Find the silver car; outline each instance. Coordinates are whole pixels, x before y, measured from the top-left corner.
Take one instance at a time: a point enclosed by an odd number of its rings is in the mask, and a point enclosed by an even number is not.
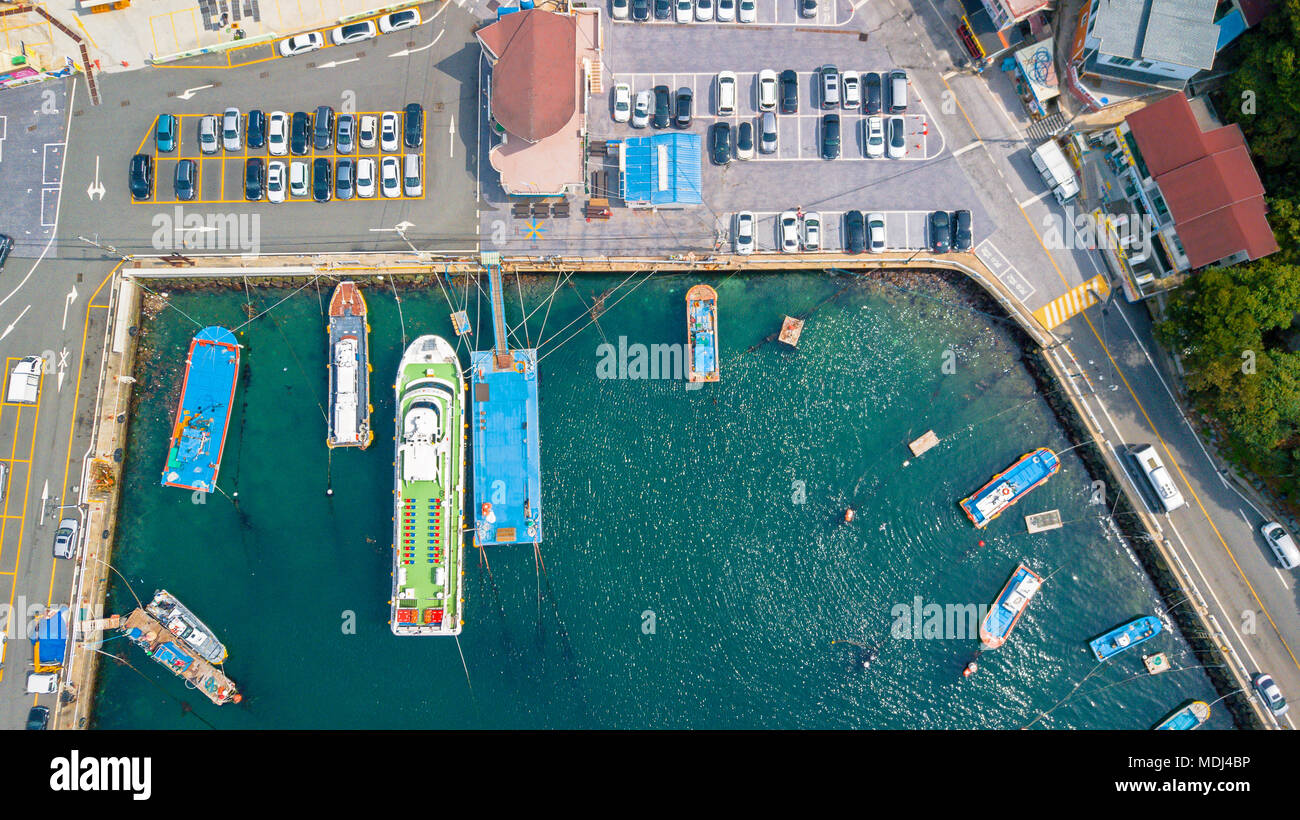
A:
[[[55,534],[53,549],[54,558],[72,559],[75,555],[79,523],[77,519],[66,518],[61,520]]]
[[[755,218],[753,213],[748,211],[741,211],[736,214],[735,221],[735,227],[733,237],[735,253],[743,255],[752,254],[755,249]]]
[[[652,103],[652,92],[649,90],[643,90],[638,92],[636,96],[631,119],[631,124],[633,128],[647,128],[650,122]]]
[[[239,109],[232,107],[225,110],[222,119],[221,132],[223,148],[228,151],[242,151],[242,115]]]
[[[218,134],[218,121],[216,116],[209,115],[201,118],[199,125],[198,136],[201,152],[205,154],[215,154],[219,150],[220,144]]]
[[[761,153],[769,154],[777,152],[777,134],[776,115],[771,111],[766,111],[761,113],[760,122],[760,138],[759,149]]]

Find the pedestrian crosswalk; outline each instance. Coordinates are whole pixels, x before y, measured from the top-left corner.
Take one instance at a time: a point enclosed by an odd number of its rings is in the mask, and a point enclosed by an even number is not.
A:
[[[1034,122],[1027,129],[1030,139],[1036,143],[1040,143],[1064,130],[1067,124],[1062,115],[1058,112]]]
[[[1103,275],[1099,275],[1076,287],[1032,313],[1043,327],[1050,330],[1108,297],[1110,289],[1108,279]]]

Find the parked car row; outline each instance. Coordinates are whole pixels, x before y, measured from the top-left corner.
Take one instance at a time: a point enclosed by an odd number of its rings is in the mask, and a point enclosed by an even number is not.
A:
[[[365,157],[357,159],[342,157],[332,162],[330,158],[319,157],[312,160],[268,161],[260,157],[246,157],[244,165],[244,182],[245,200],[252,202],[265,200],[276,204],[284,202],[287,197],[304,199],[309,196],[317,202],[358,198],[367,199],[380,195],[384,198],[420,197],[423,193],[421,154],[409,153],[403,156]],[[137,153],[130,162],[130,191],[136,200],[151,199],[153,191],[153,157]],[[199,184],[199,165],[194,159],[181,159],[176,164],[173,181],[174,197],[181,202],[195,200]]]
[[[246,118],[238,108],[227,108],[221,116],[205,115],[199,118],[197,137],[201,154],[213,155],[222,150],[229,152],[266,149],[271,156],[305,155],[309,148],[323,152],[333,147],[337,153],[352,153],[357,150],[379,148],[382,152],[394,153],[400,150],[399,140],[408,149],[420,148],[424,137],[424,112],[420,103],[408,103],[401,113],[390,111],[378,115],[345,113],[337,116],[330,106],[318,106],[314,113],[273,111],[268,114],[258,109],[250,110]],[[178,120],[175,115],[166,113],[159,115],[155,129],[155,143],[158,153],[171,153],[179,144]]]
[[[971,214],[969,210],[945,211],[933,211],[927,219],[928,229],[929,249],[935,253],[960,252],[969,251],[972,245]]]
[[[359,42],[373,38],[379,33],[389,33],[417,26],[422,22],[417,8],[410,8],[384,15],[374,20],[369,19],[356,21],[337,26],[329,31],[329,37],[332,44],[338,46]],[[325,36],[319,30],[298,34],[278,42],[278,51],[281,57],[290,57],[324,48]]]
[[[659,20],[673,19],[678,23],[703,22],[730,22],[753,23],[757,21],[757,0],[611,0],[611,12],[614,20],[646,21],[652,18]],[[816,15],[817,0],[797,0],[802,15],[807,17]]]

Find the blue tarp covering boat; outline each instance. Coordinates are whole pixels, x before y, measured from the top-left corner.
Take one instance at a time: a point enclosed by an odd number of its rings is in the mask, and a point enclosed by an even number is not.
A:
[[[689,382],[717,382],[720,378],[718,355],[717,312],[717,293],[711,286],[700,284],[690,288],[687,294],[688,378]]]
[[[1191,701],[1186,703],[1167,716],[1154,727],[1155,730],[1190,730],[1198,728],[1208,720],[1211,710],[1209,704],[1203,701]]]
[[[977,528],[983,528],[1005,510],[1016,503],[1031,490],[1042,484],[1060,469],[1060,463],[1056,454],[1048,448],[1039,448],[1024,455],[1004,471],[995,475],[989,482],[969,497],[960,501],[960,506]]]
[[[1161,632],[1163,628],[1160,619],[1154,616],[1142,616],[1117,627],[1090,641],[1089,645],[1098,661],[1104,661],[1126,650],[1145,642]]]
[[[981,623],[979,632],[981,641],[986,648],[995,649],[1001,646],[1009,636],[1043,581],[1041,577],[1026,565],[1021,562],[989,609]]]
[[[170,441],[166,467],[162,475],[162,485],[208,492],[214,490],[229,422],[229,416],[239,373],[239,346],[232,331],[211,325],[201,331],[191,340],[180,401]]]

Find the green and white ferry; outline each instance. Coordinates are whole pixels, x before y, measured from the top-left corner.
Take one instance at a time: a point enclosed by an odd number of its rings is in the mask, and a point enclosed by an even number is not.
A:
[[[417,338],[406,350],[399,365],[396,383],[396,427],[394,560],[390,624],[394,635],[458,636],[463,626],[462,602],[463,522],[465,463],[464,379],[455,349],[441,337],[428,335]]]

